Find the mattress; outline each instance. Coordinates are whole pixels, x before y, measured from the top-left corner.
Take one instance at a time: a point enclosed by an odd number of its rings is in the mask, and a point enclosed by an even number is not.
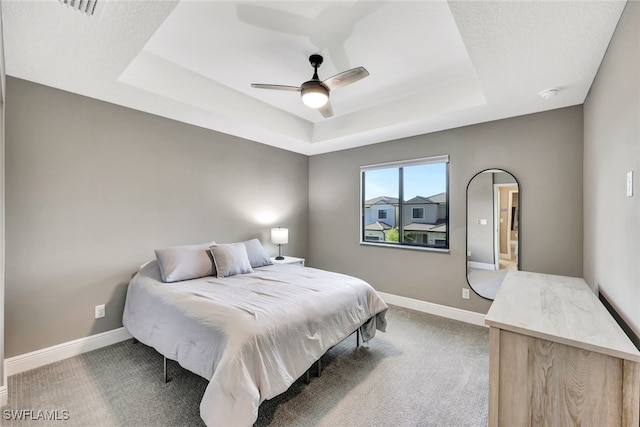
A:
[[[123,320],[124,326],[136,339],[209,381],[200,406],[200,413],[207,426],[251,426],[256,420],[260,403],[283,392],[329,349],[359,328],[365,341],[372,338],[376,330],[385,331],[387,306],[369,284],[355,277],[297,265],[272,265],[258,268],[252,273],[222,278],[208,277],[171,283],[162,282],[157,262],[150,262],[133,277],[128,287]]]

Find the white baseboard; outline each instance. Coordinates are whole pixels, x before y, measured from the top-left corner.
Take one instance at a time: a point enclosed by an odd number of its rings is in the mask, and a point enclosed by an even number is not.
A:
[[[472,261],[468,261],[467,264],[468,267],[471,268],[486,270],[493,270],[495,271],[496,269],[494,264],[484,263]]]
[[[28,353],[5,359],[4,372],[9,376],[55,362],[90,351],[113,344],[132,338],[132,337],[124,327],[117,329],[89,336]]]
[[[382,292],[378,292],[384,301],[390,304],[423,312],[480,326],[485,326],[485,315],[480,313],[437,304],[429,302],[386,293]]]
[[[5,359],[4,373],[8,376],[36,368],[71,357],[132,338],[125,328],[121,327],[117,329],[67,342],[43,349]],[[484,327],[484,314],[405,297],[386,293],[378,292],[385,302],[407,308]],[[7,398],[7,384],[0,386],[0,407]]]
[[[0,387],[0,408],[6,406],[8,403],[8,391],[6,383],[5,385],[1,386]]]

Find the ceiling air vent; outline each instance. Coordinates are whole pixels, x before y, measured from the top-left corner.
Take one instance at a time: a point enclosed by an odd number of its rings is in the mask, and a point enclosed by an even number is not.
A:
[[[77,11],[90,17],[94,16],[99,17],[106,2],[106,0],[57,0],[62,4]]]

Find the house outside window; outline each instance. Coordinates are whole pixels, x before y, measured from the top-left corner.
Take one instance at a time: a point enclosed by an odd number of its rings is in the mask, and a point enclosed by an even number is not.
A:
[[[448,156],[434,157],[364,166],[361,167],[361,242],[388,246],[428,248],[440,250],[449,250],[448,223],[449,216],[448,203]]]

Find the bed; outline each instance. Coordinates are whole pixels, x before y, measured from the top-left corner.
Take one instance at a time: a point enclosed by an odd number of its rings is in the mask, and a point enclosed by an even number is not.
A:
[[[220,277],[212,275],[167,283],[159,258],[142,267],[129,284],[122,323],[135,339],[156,349],[159,353],[209,381],[200,405],[200,415],[208,426],[251,426],[257,418],[260,403],[286,391],[293,382],[302,375],[329,349],[359,329],[365,342],[372,338],[376,330],[385,331],[387,306],[369,284],[355,277],[297,265],[270,265],[266,262],[243,273]]]

